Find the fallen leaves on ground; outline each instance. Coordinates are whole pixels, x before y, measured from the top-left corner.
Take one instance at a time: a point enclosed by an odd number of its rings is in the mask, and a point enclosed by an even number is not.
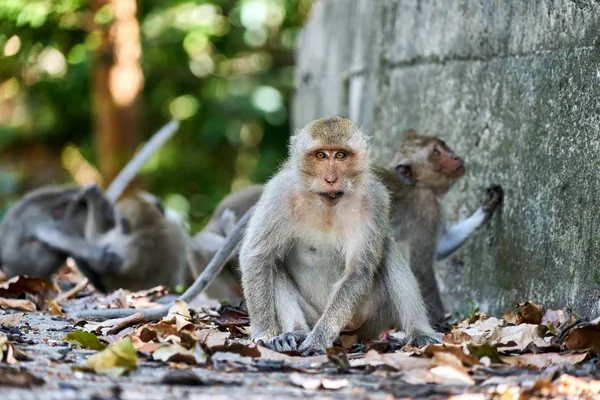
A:
[[[30,359],[27,355],[16,347],[9,339],[6,335],[0,333],[0,362],[10,364],[16,364],[20,360],[24,361]]]
[[[321,355],[303,357],[296,353],[280,353],[260,346],[249,340],[249,319],[245,309],[228,305],[213,310],[200,306],[192,308],[184,302],[177,301],[161,321],[146,321],[142,314],[100,322],[77,321],[78,331],[67,334],[64,340],[81,347],[98,351],[87,360],[87,370],[118,376],[135,370],[140,360],[146,363],[160,363],[171,372],[164,375],[163,383],[201,385],[206,383],[188,369],[209,369],[224,372],[287,372],[282,382],[308,390],[356,390],[350,376],[363,375],[392,379],[395,383],[393,393],[402,393],[399,385],[424,388],[424,393],[462,394],[471,393],[500,397],[535,396],[539,397],[587,396],[600,391],[600,382],[569,375],[563,372],[595,371],[596,353],[600,351],[600,321],[577,321],[570,310],[551,310],[536,302],[528,301],[519,304],[502,318],[491,317],[478,311],[445,331],[441,344],[432,344],[420,349],[406,346],[407,338],[403,332],[388,331],[371,340],[358,337],[351,333],[342,335],[340,341]],[[82,308],[151,307],[168,292],[163,286],[139,292],[116,291],[105,296],[94,294],[60,303],[68,315],[69,311]],[[18,305],[29,311],[36,310],[35,303],[14,296],[28,295],[38,284],[41,291],[48,288],[36,280],[28,277],[3,283],[11,295],[4,299],[13,308]],[[17,363],[17,350],[9,337],[0,335],[0,348],[3,363]],[[17,329],[23,313],[0,315],[0,328]],[[50,302],[47,311],[58,315],[59,308]]]
[[[68,334],[63,338],[66,342],[77,345],[83,348],[95,350],[104,350],[107,346],[105,343],[101,342],[95,334],[90,332],[82,331],[73,331]]]
[[[138,359],[136,351],[129,338],[124,338],[87,359],[87,366],[97,373],[107,374],[113,376],[119,376],[132,371],[136,369],[138,365]]]
[[[0,308],[13,309],[23,311],[27,311],[31,312],[36,311],[36,306],[31,300],[23,299],[14,299],[0,298]]]

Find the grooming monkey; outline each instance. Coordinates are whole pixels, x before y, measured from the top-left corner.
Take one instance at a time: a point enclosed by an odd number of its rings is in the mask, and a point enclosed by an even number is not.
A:
[[[485,222],[490,219],[502,200],[502,188],[496,184],[487,189],[487,196],[481,207],[470,217],[448,228],[445,221],[443,202],[443,197],[457,180],[465,174],[464,162],[438,137],[418,135],[415,131],[410,130],[404,134],[398,150],[388,168],[377,170],[391,192],[391,223],[395,238],[401,246],[413,272],[416,276],[432,322],[441,323],[444,319],[444,310],[434,272],[434,261],[447,257],[455,251]]]
[[[0,259],[3,270],[10,276],[21,274],[37,275],[49,277],[61,267],[68,256],[73,256],[79,262],[83,273],[102,290],[102,284],[97,274],[103,271],[113,271],[127,264],[107,245],[91,246],[87,239],[94,242],[102,233],[113,232],[117,227],[117,218],[123,221],[127,219],[127,213],[133,220],[144,219],[125,205],[121,207],[125,212],[115,213],[114,203],[148,158],[166,142],[178,129],[178,121],[171,121],[160,130],[151,138],[128,164],[110,186],[105,197],[98,187],[52,186],[32,191],[11,209],[0,226]],[[143,215],[154,215],[160,220],[165,218],[152,210],[157,207],[153,200],[149,202],[152,206],[145,205],[148,201],[137,200]]]
[[[114,207],[115,225],[109,229],[105,229],[103,206],[107,201],[99,186],[92,185],[81,189],[80,200],[87,209],[84,238],[62,233],[58,234],[53,230],[43,227],[37,228],[36,234],[45,243],[74,258],[78,266],[99,290],[106,291],[122,288],[137,290],[145,289],[159,285],[175,286],[184,282],[187,273],[186,246],[188,238],[180,222],[166,215],[159,200],[148,193],[140,192],[129,195],[117,202]]]
[[[402,245],[403,255],[407,259],[418,280],[430,317],[434,323],[441,323],[444,318],[444,311],[433,267],[435,260],[446,258],[455,251],[484,223],[491,218],[503,198],[501,186],[492,186],[487,189],[487,196],[481,207],[470,217],[448,228],[446,224],[444,212],[444,196],[452,186],[465,172],[464,162],[438,137],[418,135],[415,131],[407,131],[403,138],[393,160],[387,168],[375,168],[376,172],[389,189],[391,198],[391,223],[395,238]],[[228,195],[217,207],[206,230],[210,231],[211,238],[202,234],[195,236],[194,245],[198,252],[202,252],[205,258],[197,260],[196,268],[202,269],[214,253],[225,238],[224,233],[236,215],[243,215],[257,200],[264,186],[256,185]],[[213,297],[220,297],[236,291],[240,284],[234,280],[236,275],[234,262],[229,262],[223,272],[227,279],[219,276],[211,288]],[[228,210],[233,214],[226,215]]]
[[[354,330],[361,336],[376,337],[385,329],[402,328],[410,338],[427,341],[434,332],[430,325],[416,279],[400,253],[392,236],[389,223],[390,199],[387,190],[371,169],[369,152],[365,136],[350,120],[340,117],[332,117],[314,121],[291,137],[289,159],[278,173],[268,182],[251,218],[240,251],[240,266],[245,297],[251,321],[251,339],[264,341],[270,348],[282,351],[297,350],[303,354],[320,353],[330,346],[343,330]]]

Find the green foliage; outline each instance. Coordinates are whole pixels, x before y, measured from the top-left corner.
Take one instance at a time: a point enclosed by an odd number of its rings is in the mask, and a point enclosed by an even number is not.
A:
[[[310,9],[311,0],[203,0],[195,1],[139,0],[138,15],[142,45],[142,65],[145,79],[142,103],[142,124],[146,138],[173,116],[182,120],[182,129],[172,142],[150,162],[143,175],[143,186],[189,214],[193,229],[197,230],[218,201],[233,188],[268,179],[285,155],[285,145],[289,132],[289,102],[292,93],[294,53],[299,30]],[[97,32],[89,28],[91,23],[111,24],[112,11],[105,7],[93,15],[83,0],[54,1],[4,0],[0,5],[0,151],[20,155],[23,147],[39,146],[36,155],[59,160],[64,148],[73,144],[91,165],[96,164],[93,134],[93,99],[90,69],[92,52],[100,43]],[[28,182],[30,171],[21,165],[3,163],[0,177],[11,171],[23,182]],[[68,179],[65,173],[51,176],[56,181]]]
[[[83,348],[95,350],[99,351],[104,349],[108,346],[99,340],[97,336],[93,333],[84,331],[74,331],[69,333],[63,338],[66,342],[77,345]]]

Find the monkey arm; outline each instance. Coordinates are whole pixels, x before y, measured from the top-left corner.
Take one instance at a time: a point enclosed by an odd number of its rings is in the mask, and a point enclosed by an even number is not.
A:
[[[438,260],[446,258],[464,244],[464,243],[476,230],[480,226],[485,222],[488,216],[486,212],[480,207],[471,217],[459,222],[443,233],[443,236],[438,241],[435,253]]]
[[[123,261],[120,257],[101,246],[92,245],[84,239],[77,236],[73,236],[51,227],[47,226],[41,226],[36,229],[34,234],[36,238],[50,247],[65,253],[74,258],[85,261],[91,268],[101,272],[115,270],[119,269],[122,265]]]

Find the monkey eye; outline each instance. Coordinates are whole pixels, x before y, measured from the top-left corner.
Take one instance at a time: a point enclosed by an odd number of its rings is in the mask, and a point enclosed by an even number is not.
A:
[[[342,151],[338,152],[337,152],[335,156],[337,160],[338,158],[339,160],[347,158],[347,153]]]
[[[317,151],[315,155],[317,159],[321,159],[321,160],[326,158],[326,156],[325,152],[321,151]]]
[[[440,151],[437,146],[434,146],[433,149],[432,153],[434,156],[438,156],[440,155]]]

